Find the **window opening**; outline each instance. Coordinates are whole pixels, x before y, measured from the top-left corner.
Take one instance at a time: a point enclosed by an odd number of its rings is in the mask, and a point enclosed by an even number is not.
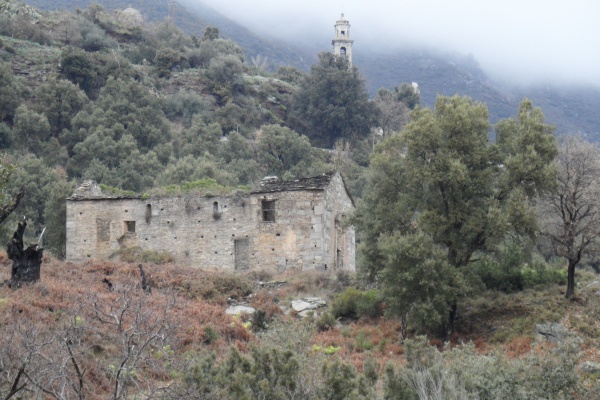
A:
[[[340,49],[340,53],[342,56],[346,56],[346,49],[345,47],[341,47]]]
[[[266,222],[275,222],[275,200],[263,200],[262,203],[262,213],[263,221]]]
[[[126,232],[129,233],[135,233],[136,229],[136,225],[135,221],[125,221],[126,228]]]
[[[146,223],[150,223],[152,216],[152,208],[151,204],[147,204],[146,206],[145,213],[145,217]]]

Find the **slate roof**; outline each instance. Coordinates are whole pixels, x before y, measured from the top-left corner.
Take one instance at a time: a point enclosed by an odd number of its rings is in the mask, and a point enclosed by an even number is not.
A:
[[[285,181],[275,176],[270,176],[263,178],[258,186],[253,189],[250,193],[267,193],[289,191],[324,190],[330,183],[337,171],[331,171],[326,173],[316,176]],[[115,194],[102,191],[97,183],[91,180],[86,180],[67,199],[72,201],[81,200],[104,200],[127,199],[140,199],[141,196],[122,194]]]
[[[77,188],[75,190],[70,197],[67,198],[67,200],[75,201],[78,200],[92,200],[125,199],[138,199],[142,197],[134,195],[119,194],[107,193],[101,190],[101,189],[97,182],[92,180],[86,180]]]
[[[317,176],[297,179],[288,181],[284,181],[275,176],[266,177],[261,180],[260,185],[250,193],[266,193],[273,192],[292,191],[315,190],[323,190],[328,186],[336,172],[337,171],[331,171]]]

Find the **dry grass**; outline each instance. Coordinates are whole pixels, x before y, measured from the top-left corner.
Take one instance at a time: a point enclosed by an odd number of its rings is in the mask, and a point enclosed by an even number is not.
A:
[[[95,328],[86,332],[84,339],[89,346],[86,361],[87,377],[100,399],[110,389],[110,380],[106,368],[119,352],[118,335],[109,324],[98,323],[90,304],[116,304],[121,289],[128,288],[135,293],[134,298],[144,298],[144,306],[158,314],[171,299],[176,299],[168,313],[173,330],[172,350],[178,355],[215,352],[220,359],[231,345],[243,351],[262,342],[241,319],[224,314],[227,298],[243,299],[253,292],[249,300],[251,305],[266,312],[266,319],[287,324],[296,317],[283,315],[280,305],[289,305],[290,299],[318,295],[330,300],[349,280],[319,272],[279,275],[263,272],[238,274],[199,270],[172,264],[161,265],[147,264],[143,266],[152,289],[152,295],[143,295],[140,287],[140,274],[137,264],[99,261],[77,264],[44,257],[42,268],[42,280],[34,285],[17,290],[0,287],[0,315],[3,333],[16,321],[26,322],[42,332],[58,331],[80,320]],[[499,348],[511,357],[519,358],[532,351],[541,352],[548,350],[544,344],[536,341],[533,330],[537,323],[560,322],[583,339],[582,360],[600,362],[600,284],[586,286],[598,276],[586,275],[578,289],[577,301],[564,300],[564,288],[555,286],[512,294],[489,292],[461,303],[458,331],[452,338],[452,344],[473,341],[478,352],[486,353]],[[361,371],[366,360],[372,358],[382,371],[385,363],[404,364],[403,349],[400,339],[400,324],[394,320],[382,318],[343,324],[324,332],[314,334],[306,345],[321,357],[340,356]],[[158,381],[169,380],[169,372],[163,367],[146,367],[144,372]],[[0,281],[10,278],[10,262],[4,253],[0,252]],[[287,285],[255,290],[258,281],[287,281]],[[430,342],[442,349],[445,344],[440,340]],[[116,289],[111,291],[105,279]]]

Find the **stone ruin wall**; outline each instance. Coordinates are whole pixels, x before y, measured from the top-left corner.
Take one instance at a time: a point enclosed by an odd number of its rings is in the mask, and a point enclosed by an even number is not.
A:
[[[346,219],[353,210],[354,205],[345,188],[345,185],[340,174],[335,174],[332,178],[331,184],[327,188],[325,192],[325,202],[326,206],[324,216],[326,221],[324,235],[328,242],[325,250],[330,256],[330,265],[332,265],[334,270],[342,269],[351,271],[355,271],[355,232],[354,227],[348,225]]]
[[[326,197],[351,210],[352,205],[343,186],[336,183],[325,190],[286,191],[269,193],[258,193],[236,197],[202,197],[184,196],[168,198],[138,199],[88,199],[67,201],[67,260],[79,261],[108,258],[123,246],[138,246],[145,250],[167,251],[173,255],[177,262],[200,268],[230,269],[302,270],[335,268],[338,255],[339,240],[344,243],[342,253],[345,260],[352,260],[344,264],[344,269],[354,269],[354,230],[348,229],[342,240],[336,238],[335,205],[325,206]],[[263,222],[262,200],[275,200],[275,222]]]

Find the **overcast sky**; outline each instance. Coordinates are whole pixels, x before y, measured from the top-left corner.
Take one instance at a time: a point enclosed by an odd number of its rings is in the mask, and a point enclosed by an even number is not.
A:
[[[600,0],[594,0],[350,0],[194,0],[204,2],[230,18],[258,32],[280,37],[288,41],[296,39],[304,43],[324,40],[322,49],[329,49],[334,30],[333,25],[342,11],[351,24],[351,38],[355,40],[354,53],[363,48],[414,46],[425,46],[467,55],[472,54],[486,72],[499,79],[516,80],[525,83],[550,79],[588,83],[600,86]]]

